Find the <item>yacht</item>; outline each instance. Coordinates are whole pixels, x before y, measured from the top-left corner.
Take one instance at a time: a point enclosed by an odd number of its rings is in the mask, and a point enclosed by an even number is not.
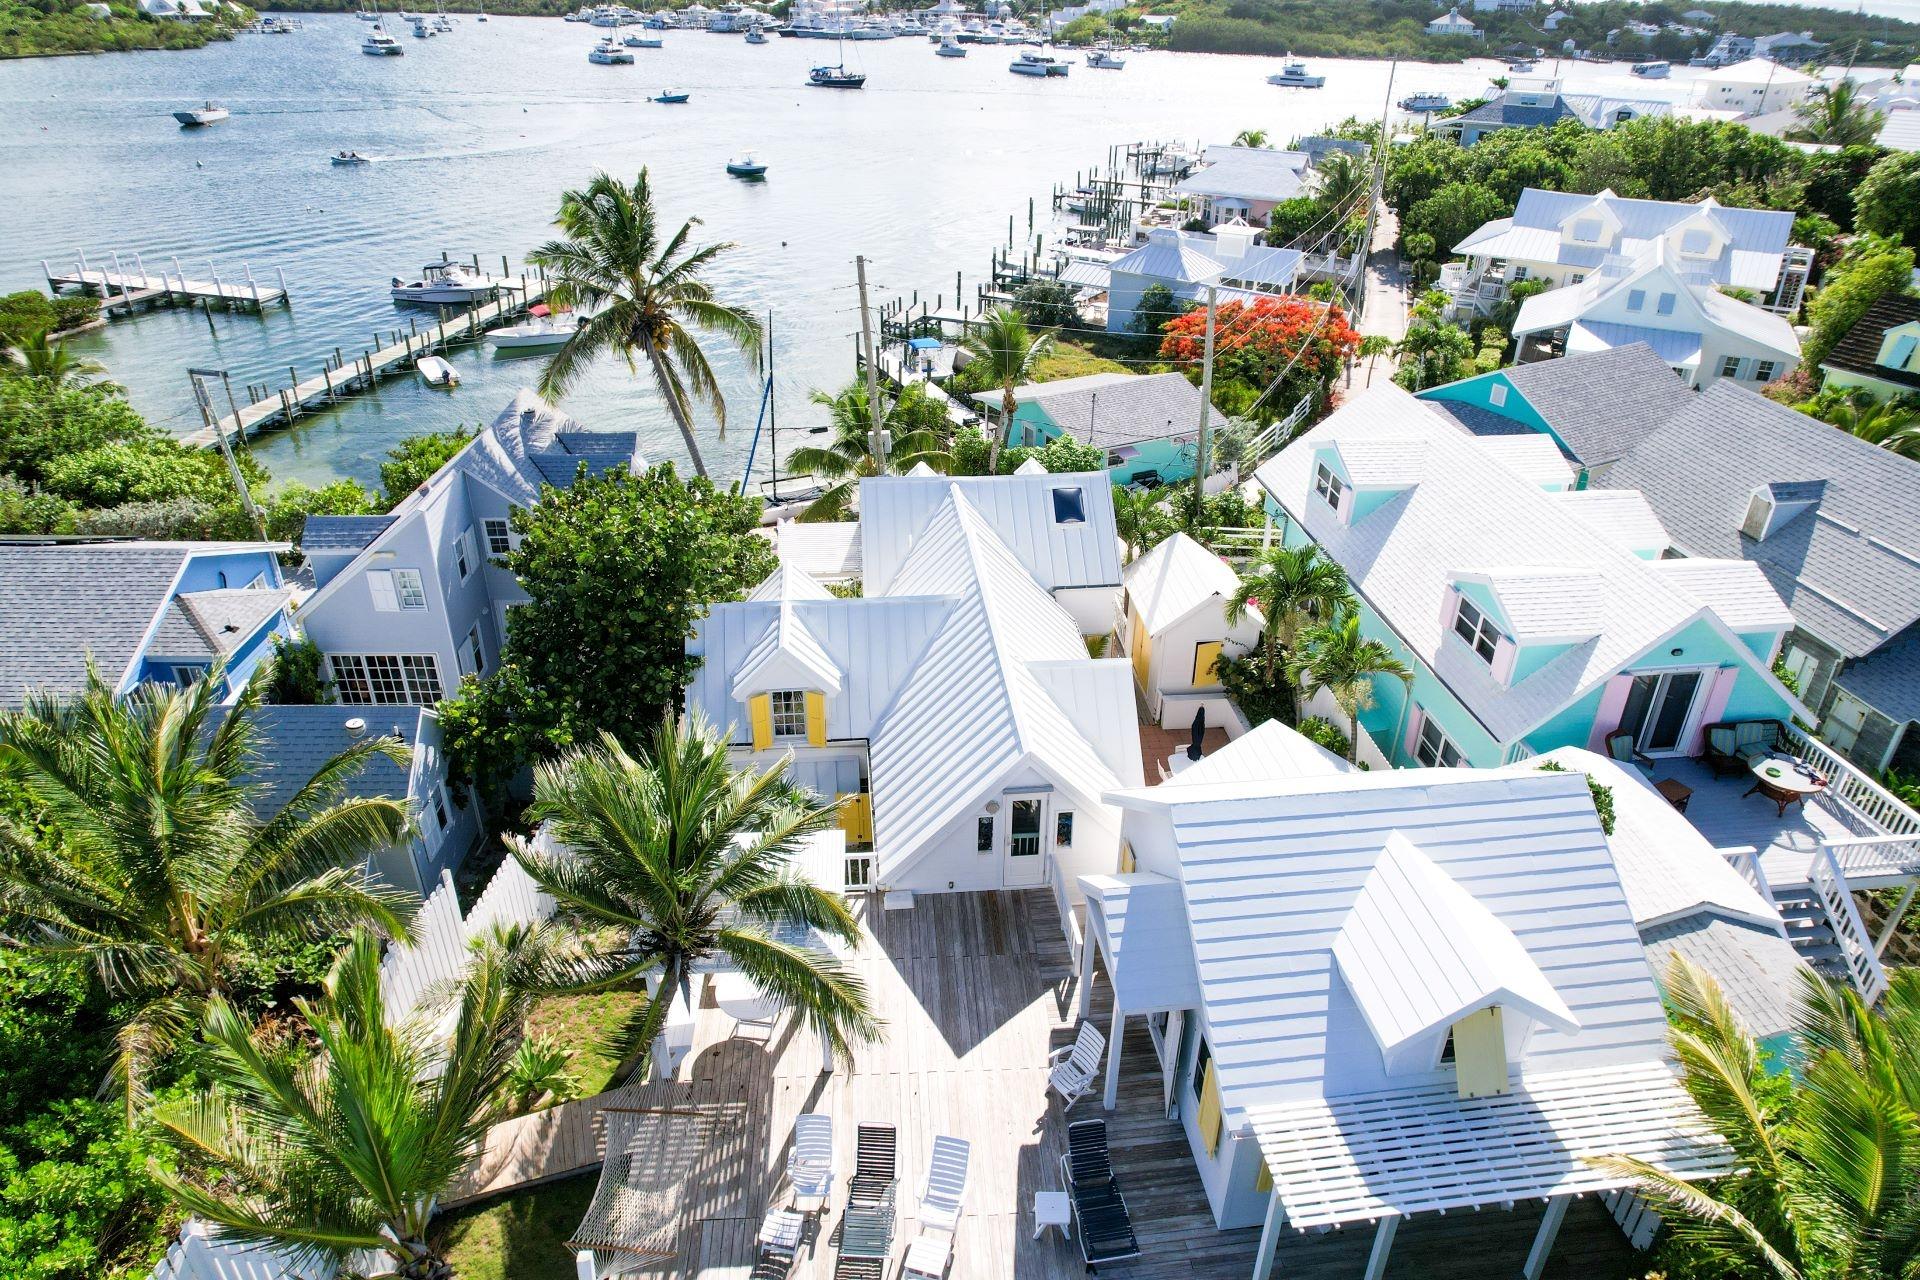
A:
[[[376,22],[380,19],[378,13],[370,10],[359,10],[356,15],[359,20],[367,22]]]
[[[843,65],[823,66],[813,67],[809,73],[808,83],[813,86],[837,89],[858,89],[863,88],[866,78],[864,73],[849,71]]]
[[[1290,60],[1284,64],[1281,72],[1267,77],[1267,83],[1285,87],[1318,88],[1325,85],[1325,76],[1312,74],[1304,61]]]
[[[432,305],[469,305],[491,299],[497,291],[496,286],[467,266],[444,259],[425,266],[418,279],[408,282],[397,276],[391,279],[390,295],[394,301]]]
[[[640,32],[626,34],[623,40],[625,47],[643,49],[659,49],[663,47],[663,38],[656,34],[647,34]]]
[[[1125,68],[1125,60],[1108,47],[1094,49],[1089,55],[1086,64],[1090,69],[1107,69],[1120,70]]]
[[[634,55],[619,45],[612,36],[605,36],[589,52],[588,59],[591,63],[602,65],[630,65],[634,63]]]
[[[368,33],[362,44],[362,53],[371,56],[402,56],[404,51],[399,42],[385,31],[383,22],[376,19],[373,29]]]
[[[201,108],[172,112],[174,118],[184,127],[197,127],[211,125],[228,119],[230,115],[229,110],[209,100]]]
[[[1009,68],[1013,74],[1034,77],[1068,76],[1070,68],[1069,64],[1050,55],[1023,51],[1014,59]]]
[[[1446,110],[1452,105],[1448,94],[1436,91],[1415,91],[1399,101],[1398,105],[1405,111],[1416,113],[1422,113]]]
[[[520,324],[495,329],[487,335],[487,339],[499,351],[522,351],[546,349],[563,345],[575,334],[580,323],[576,313],[568,312],[557,315],[538,315]]]
[[[1652,79],[1663,79],[1669,76],[1671,67],[1669,62],[1662,60],[1656,60],[1633,64],[1630,69],[1632,74],[1637,77]]]
[[[425,39],[433,37],[436,33],[424,18],[415,18],[412,27],[412,35],[418,39]]]
[[[1506,60],[1506,65],[1509,71],[1518,74],[1529,74],[1535,70],[1536,64],[1532,59],[1521,57],[1514,57]]]
[[[952,58],[963,58],[967,56],[969,50],[952,35],[948,35],[941,38],[935,51],[937,56]]]

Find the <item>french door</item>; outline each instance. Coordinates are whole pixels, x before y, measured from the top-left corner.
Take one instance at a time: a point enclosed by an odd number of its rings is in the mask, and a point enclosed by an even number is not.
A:
[[[1046,800],[1040,797],[1015,798],[1011,802],[1002,884],[1009,888],[1038,886],[1046,881],[1046,867],[1043,839]]]
[[[1697,670],[1635,675],[1624,709],[1619,731],[1633,733],[1635,748],[1648,755],[1673,754],[1682,750],[1696,699],[1704,683],[1702,673]]]

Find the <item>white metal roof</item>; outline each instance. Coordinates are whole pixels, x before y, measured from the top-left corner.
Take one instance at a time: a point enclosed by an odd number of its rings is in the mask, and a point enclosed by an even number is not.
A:
[[[1766,59],[1756,57],[1706,72],[1697,79],[1696,84],[1787,87],[1812,85],[1819,83],[1817,79],[1786,65]]]
[[[1451,1083],[1369,1094],[1307,1099],[1253,1109],[1249,1116],[1289,1226],[1300,1230],[1412,1213],[1478,1207],[1549,1196],[1604,1191],[1630,1185],[1631,1179],[1589,1164],[1590,1158],[1625,1154],[1680,1177],[1699,1178],[1728,1174],[1735,1166],[1731,1151],[1706,1122],[1667,1066],[1656,1060],[1525,1075],[1509,1094],[1462,1100]]]
[[[1268,720],[1164,781],[1162,786],[1195,786],[1222,783],[1274,780],[1354,772],[1356,766],[1315,743],[1279,720]]]
[[[1237,198],[1250,201],[1281,201],[1302,193],[1312,158],[1305,152],[1231,146],[1212,145],[1205,149],[1205,166],[1178,183],[1175,190],[1185,194]]]
[[[788,520],[779,523],[772,532],[775,548],[782,562],[794,566],[820,581],[841,581],[860,578],[862,569],[861,542],[861,525],[856,522],[803,522]]]
[[[737,702],[756,694],[776,690],[815,690],[834,697],[842,691],[845,673],[797,615],[792,599],[783,599],[761,638],[747,653],[735,670],[730,692]]]
[[[1400,831],[1391,832],[1333,941],[1332,950],[1345,984],[1383,1052],[1390,1054],[1405,1044],[1491,1005],[1509,1006],[1571,1034],[1580,1024],[1512,931],[1448,875]]]
[[[1147,243],[1111,264],[1110,273],[1138,275],[1179,284],[1203,283],[1217,279],[1223,274],[1222,264],[1190,244],[1185,236],[1176,230],[1161,228],[1149,233]]]
[[[1216,598],[1222,606],[1239,587],[1239,576],[1223,559],[1183,532],[1176,532],[1127,566],[1123,577],[1128,595],[1151,635],[1158,635]]]
[[[1089,924],[1100,935],[1120,1007],[1130,1014],[1194,1008],[1201,1002],[1185,903],[1178,882],[1164,876],[1148,873],[1081,876],[1079,883],[1089,905]]]
[[[1450,1069],[1388,1075],[1379,1046],[1351,991],[1337,976],[1333,948],[1370,876],[1396,833],[1411,841],[1516,939],[1579,1028],[1539,1024],[1526,1043],[1522,1068],[1528,1074],[1663,1060],[1666,1024],[1656,988],[1584,779],[1572,773],[1424,769],[1334,773],[1265,781],[1165,785],[1115,794],[1115,802],[1168,820],[1189,914],[1208,1032],[1231,1127],[1237,1128],[1247,1109],[1292,1101],[1454,1084]]]
[[[1113,512],[1111,479],[1106,472],[1048,474],[987,477],[903,476],[864,479],[860,485],[860,532],[865,590],[868,595],[899,594],[891,585],[921,535],[956,486],[1034,579],[1047,590],[1088,586],[1117,586],[1121,580],[1121,564]],[[1079,488],[1086,518],[1079,523],[1062,523],[1054,519],[1054,490]],[[830,526],[783,525],[783,539],[792,528],[821,528]]]
[[[818,599],[831,599],[833,594],[797,564],[783,559],[775,569],[744,597],[749,600]]]
[[[1377,384],[1354,398],[1255,473],[1264,488],[1346,571],[1353,587],[1449,686],[1498,741],[1515,741],[1631,662],[1654,644],[1699,617],[1730,631],[1711,609],[1569,511],[1562,495],[1544,491],[1511,471],[1446,416],[1392,384]],[[1442,619],[1443,596],[1460,573],[1504,568],[1573,571],[1598,577],[1598,625],[1591,640],[1573,646],[1510,687],[1501,686],[1485,663],[1454,637]],[[1411,437],[1425,444],[1417,483],[1349,526],[1311,492],[1313,457],[1318,448],[1350,442]],[[1753,657],[1753,670],[1770,681],[1765,665]]]

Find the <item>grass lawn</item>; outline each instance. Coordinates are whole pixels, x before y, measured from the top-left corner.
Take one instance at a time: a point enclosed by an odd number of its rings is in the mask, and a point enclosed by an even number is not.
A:
[[[599,1046],[642,1001],[636,992],[610,992],[587,995],[547,997],[538,1003],[528,1018],[529,1033],[549,1036],[575,1053],[571,1069],[580,1083],[580,1097],[595,1095],[605,1090],[618,1060],[600,1051]]]
[[[565,1244],[586,1213],[598,1180],[598,1170],[454,1212],[435,1223],[435,1234],[460,1280],[575,1280],[575,1260]]]
[[[1053,350],[1036,362],[1032,371],[1034,382],[1047,382],[1102,373],[1125,373],[1133,371],[1126,366],[1100,356],[1080,345],[1057,341]]]

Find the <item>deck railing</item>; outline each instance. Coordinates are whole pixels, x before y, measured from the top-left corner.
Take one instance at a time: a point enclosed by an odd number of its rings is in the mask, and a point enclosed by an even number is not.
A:
[[[1785,745],[1827,775],[1831,783],[1814,801],[1841,819],[1856,837],[1821,842],[1833,855],[1836,868],[1851,878],[1920,875],[1920,814],[1832,749],[1794,726],[1785,732]]]
[[[1873,1004],[1887,988],[1888,981],[1868,932],[1855,904],[1851,890],[1831,848],[1822,846],[1815,854],[1810,871],[1810,884],[1823,906],[1850,980],[1867,1003]]]
[[[1768,904],[1778,906],[1765,873],[1758,849],[1751,845],[1720,848],[1716,850],[1761,896]]]

